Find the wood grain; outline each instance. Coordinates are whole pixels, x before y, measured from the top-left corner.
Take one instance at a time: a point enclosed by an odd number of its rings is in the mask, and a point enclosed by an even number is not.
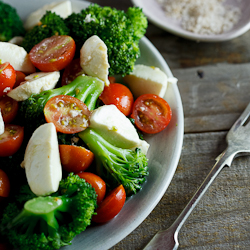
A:
[[[173,72],[174,76],[178,78],[178,85],[183,104],[185,121],[185,133],[208,131],[216,131],[229,130],[232,125],[242,112],[250,101],[250,63],[240,64],[235,64],[222,63],[218,64],[182,69],[174,69]],[[200,76],[202,71],[202,78]]]

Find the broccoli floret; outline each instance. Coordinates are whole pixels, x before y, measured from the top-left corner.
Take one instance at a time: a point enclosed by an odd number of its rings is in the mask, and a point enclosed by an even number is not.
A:
[[[119,148],[111,144],[107,141],[101,136],[93,129],[88,128],[78,134],[79,136],[85,143],[89,148],[95,155],[96,162],[97,166],[97,170],[98,174],[112,186],[114,187],[120,184],[124,186],[127,196],[134,194],[142,188],[142,185],[145,181],[148,174],[148,161],[146,157],[139,148],[135,150]]]
[[[30,51],[33,47],[44,39],[50,37],[54,35],[67,35],[69,34],[69,30],[65,24],[64,19],[55,13],[50,12],[52,11],[47,11],[45,15],[41,18],[39,25],[38,25],[34,27],[29,31],[25,34],[24,39],[22,43],[22,47],[28,52],[30,52]]]
[[[141,9],[136,7],[130,7],[126,13],[124,11],[109,7],[101,7],[96,4],[92,4],[87,8],[76,14],[76,13],[71,14],[65,21],[70,30],[70,34],[74,39],[79,50],[81,48],[85,40],[94,35],[96,35],[100,37],[106,45],[108,50],[108,59],[110,66],[109,71],[110,75],[125,75],[130,73],[133,69],[136,59],[140,56],[139,39],[145,34],[147,26],[147,20]]]
[[[22,102],[19,113],[20,117],[19,119],[24,121],[24,127],[29,133],[33,132],[36,128],[45,123],[45,120],[43,110],[48,100],[53,97],[59,95],[69,95],[75,97],[84,102],[87,106],[89,110],[95,109],[96,103],[100,94],[101,94],[104,88],[104,83],[97,78],[85,75],[81,75],[76,78],[70,84],[62,86],[62,87],[50,90],[45,91],[39,94],[35,94],[30,97],[26,100]]]
[[[0,41],[4,41],[2,42],[8,41],[15,36],[22,36],[25,34],[25,30],[23,26],[23,24],[19,16],[16,11],[17,10],[8,4],[1,1],[0,2]]]
[[[1,232],[3,236],[6,236],[10,243],[16,248],[23,250],[43,250],[58,249],[63,246],[71,244],[71,240],[77,235],[84,231],[91,221],[92,216],[97,205],[96,199],[97,197],[96,193],[93,187],[78,176],[71,173],[68,177],[60,182],[59,189],[57,192],[49,196],[41,196],[30,199],[24,203],[20,202],[10,203],[5,210],[3,216],[1,223]]]

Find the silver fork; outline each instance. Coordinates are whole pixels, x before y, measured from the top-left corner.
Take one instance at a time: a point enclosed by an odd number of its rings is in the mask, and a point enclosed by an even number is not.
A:
[[[250,153],[250,124],[248,121],[250,114],[250,102],[247,107],[238,119],[231,128],[228,133],[226,139],[228,145],[225,151],[224,151],[216,158],[216,162],[210,172],[207,176],[204,181],[191,199],[179,216],[171,226],[166,230],[158,232],[145,247],[144,250],[175,250],[179,247],[178,236],[179,231],[184,223],[204,194],[220,172],[226,165],[230,166],[234,158],[243,155]]]

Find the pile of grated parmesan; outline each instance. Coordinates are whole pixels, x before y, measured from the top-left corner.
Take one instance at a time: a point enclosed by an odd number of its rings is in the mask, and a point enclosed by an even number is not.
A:
[[[229,5],[225,4],[225,0],[157,0],[162,6],[166,14],[166,15],[179,21],[184,29],[194,33],[205,35],[220,34],[229,31],[240,20],[241,12],[239,8]]]

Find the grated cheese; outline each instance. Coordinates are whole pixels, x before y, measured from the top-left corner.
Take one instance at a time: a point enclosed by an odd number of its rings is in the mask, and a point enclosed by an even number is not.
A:
[[[239,8],[231,5],[225,4],[225,0],[157,0],[162,6],[166,14],[166,15],[179,21],[180,21],[182,28],[188,31],[199,34],[206,35],[219,34],[224,33],[232,29],[235,24],[240,20],[241,12]]]

